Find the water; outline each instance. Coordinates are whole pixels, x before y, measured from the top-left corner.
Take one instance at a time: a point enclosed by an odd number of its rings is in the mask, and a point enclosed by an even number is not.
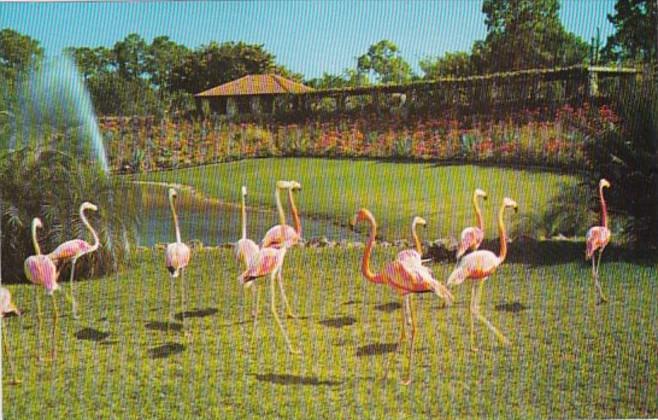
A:
[[[104,172],[108,174],[108,164],[102,137],[97,123],[90,96],[74,63],[69,57],[56,57],[45,61],[37,68],[33,70],[18,89],[18,107],[14,110],[13,133],[10,139],[9,148],[14,149],[23,145],[31,144],[42,145],[46,142],[60,143],[62,150],[75,156],[83,154],[100,165]]]
[[[241,236],[241,217],[240,208],[235,205],[224,205],[201,200],[186,191],[179,191],[176,207],[183,241],[188,242],[192,239],[200,240],[204,245],[213,246],[238,241]],[[137,244],[143,246],[151,246],[158,243],[167,243],[175,241],[175,232],[167,195],[168,190],[165,186],[151,185],[135,185],[130,193],[139,195],[141,206],[139,213],[142,217],[138,233]],[[330,240],[364,241],[363,237],[347,228],[327,220],[320,220],[304,217],[302,212],[303,239],[325,236]],[[247,209],[247,237],[259,243],[269,228],[279,223],[276,210]],[[291,217],[287,213],[288,223],[291,223]]]

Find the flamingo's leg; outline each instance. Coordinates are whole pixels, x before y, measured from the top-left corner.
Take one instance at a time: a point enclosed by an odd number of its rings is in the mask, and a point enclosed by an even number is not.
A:
[[[74,294],[74,275],[75,267],[77,260],[77,258],[73,258],[72,262],[70,280],[70,302],[71,300],[73,318],[75,319],[79,319],[79,317],[77,311],[77,302],[75,301]]]
[[[600,286],[599,279],[599,271],[601,259],[603,251],[603,247],[599,251],[599,253],[596,265],[596,274],[594,278],[599,297],[599,303],[606,303],[607,301],[602,291],[601,284]],[[594,262],[595,257],[593,254],[592,259]]]
[[[254,324],[256,321],[256,319],[258,315],[259,310],[259,306],[260,288],[256,287],[256,285],[252,285],[252,293],[254,300],[253,298],[252,316],[254,319]]]
[[[403,301],[403,307],[401,313],[400,311],[401,317],[401,328],[400,332],[401,332],[394,354],[388,357],[385,368],[384,375],[382,379],[385,380],[388,378],[388,374],[390,365],[391,358],[397,359],[399,355],[400,349],[402,345],[405,338],[405,334],[406,314],[405,315],[406,308]]]
[[[6,355],[11,373],[13,379],[12,380],[11,384],[16,385],[22,382],[18,379],[17,379],[15,367],[10,353],[6,330],[6,325],[2,317],[2,335],[3,347],[4,355]]]
[[[57,328],[58,324],[59,314],[56,297],[55,292],[50,296],[52,297],[53,313],[52,341],[51,357],[53,361],[56,357],[56,350]]]
[[[37,330],[38,348],[37,359],[40,361],[44,360],[40,352],[43,347],[43,338],[42,334],[43,318],[41,308],[41,304],[39,295],[40,291],[36,285],[34,289],[36,293],[35,294],[37,310],[37,317],[38,321]]]
[[[401,381],[401,384],[405,385],[409,385],[411,382],[411,373],[413,365],[414,342],[416,334],[416,323],[413,309],[413,305],[410,294],[405,297],[405,303],[408,309],[408,313],[410,317],[411,325],[410,350],[408,372],[406,380]]]
[[[275,296],[276,288],[275,281],[276,283],[277,268],[271,273],[271,310],[274,317],[284,337],[288,347],[290,353],[296,354],[300,354],[300,352],[293,349],[287,334],[285,330],[277,313],[276,307]]]
[[[297,314],[296,316],[292,311],[287,299],[283,286],[282,281],[282,268],[279,268],[278,272],[277,277],[278,284],[281,292],[284,303],[286,307],[288,317],[293,318],[297,318]]]
[[[471,291],[470,314],[470,335],[471,351],[475,352],[479,351],[476,345],[475,335],[474,316],[477,310],[476,297],[476,290],[475,292],[476,285],[474,281],[471,285]]]
[[[482,291],[486,278],[485,278],[480,281],[480,284],[476,295],[475,306],[474,305],[475,313],[474,311],[475,316],[493,332],[501,342],[503,345],[507,346],[511,345],[510,341],[479,312],[479,305],[481,297]]]
[[[189,331],[187,331],[186,327],[185,314],[186,307],[185,296],[185,286],[184,279],[185,281],[184,273],[185,269],[181,269],[180,273],[181,293],[181,310],[180,314],[181,314],[182,329],[184,332],[185,337],[189,339],[191,335]]]

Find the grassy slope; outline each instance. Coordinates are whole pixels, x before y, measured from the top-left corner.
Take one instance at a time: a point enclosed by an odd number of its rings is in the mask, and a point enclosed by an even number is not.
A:
[[[380,224],[382,235],[391,238],[409,237],[409,226],[414,215],[423,216],[428,222],[427,237],[433,238],[459,235],[463,227],[475,224],[471,201],[473,190],[479,187],[488,192],[490,198],[483,207],[487,237],[497,236],[494,218],[503,196],[510,196],[519,203],[521,213],[540,210],[559,189],[561,184],[577,182],[575,177],[533,171],[469,166],[437,166],[433,164],[289,158],[249,160],[173,171],[141,175],[141,179],[189,184],[208,194],[230,202],[239,202],[240,185],[247,185],[249,189],[249,202],[274,208],[274,184],[277,179],[296,179],[302,183],[302,191],[297,195],[301,213],[324,217],[344,225],[348,223],[350,217],[362,206],[370,208]]]
[[[229,250],[195,252],[188,276],[192,343],[186,346],[179,332],[168,338],[158,322],[166,320],[169,279],[164,269],[162,250],[138,253],[135,268],[105,280],[79,282],[77,290],[83,318],[77,322],[70,317],[61,294],[59,300],[63,315],[58,342],[62,353],[55,363],[38,364],[33,357],[36,349],[33,289],[24,285],[9,286],[25,316],[7,319],[7,328],[24,383],[18,386],[4,386],[4,411],[7,418],[36,418],[121,417],[136,413],[145,418],[186,417],[340,417],[436,416],[575,417],[657,417],[658,405],[655,394],[658,384],[658,314],[655,267],[604,261],[601,281],[612,303],[596,307],[588,266],[581,262],[539,267],[506,264],[485,287],[482,311],[515,344],[509,350],[499,347],[484,326],[477,326],[481,353],[468,352],[468,287],[454,289],[458,301],[450,309],[441,309],[435,295],[414,296],[419,326],[414,384],[405,388],[396,383],[401,369],[392,367],[388,383],[379,380],[387,357],[399,333],[398,297],[389,289],[367,283],[357,271],[361,250],[292,249],[283,272],[289,298],[302,319],[284,321],[293,342],[303,349],[302,357],[286,354],[283,340],[269,312],[269,285],[261,284],[261,316],[253,346],[249,340],[253,329],[248,319],[249,305],[235,279],[239,270]],[[375,249],[374,269],[393,255],[394,249]],[[526,309],[516,312],[495,309],[497,305],[517,303]],[[446,278],[451,266],[434,266],[438,278]]]

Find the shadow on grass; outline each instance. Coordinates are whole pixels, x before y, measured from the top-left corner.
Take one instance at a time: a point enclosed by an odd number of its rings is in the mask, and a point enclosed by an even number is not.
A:
[[[91,328],[85,328],[80,330],[75,333],[75,337],[80,340],[85,340],[97,342],[101,342],[111,335],[107,332],[101,331]]]
[[[519,302],[511,302],[513,303],[508,303],[500,304],[495,306],[495,310],[505,312],[517,313],[527,309],[529,308]]]
[[[341,381],[321,380],[315,377],[301,376],[285,374],[256,374],[255,376],[257,380],[283,385],[300,385],[323,386],[336,386],[341,384]]]
[[[343,305],[352,305],[361,303],[361,301],[357,300],[350,300],[345,302],[344,301]]]
[[[170,322],[156,321],[150,321],[145,324],[145,327],[150,330],[166,332],[170,330],[173,331],[182,331],[183,325],[179,323]]]
[[[395,351],[397,347],[397,343],[373,343],[358,348],[356,354],[357,357],[361,357],[379,355],[390,353]]]
[[[182,317],[189,318],[201,318],[214,315],[218,312],[218,308],[205,308],[203,309],[198,309],[191,311],[187,311],[180,313],[175,314],[175,319],[180,320],[184,319]]]
[[[338,317],[336,318],[332,318],[319,321],[319,324],[323,325],[328,327],[339,328],[352,325],[356,323],[356,319],[352,317]]]
[[[389,302],[389,303],[377,305],[375,307],[376,310],[389,313],[393,312],[401,308],[403,306],[398,302]]]
[[[185,345],[178,343],[168,343],[163,345],[149,349],[149,353],[151,358],[156,359],[166,358],[176,354],[182,353],[185,349]]]

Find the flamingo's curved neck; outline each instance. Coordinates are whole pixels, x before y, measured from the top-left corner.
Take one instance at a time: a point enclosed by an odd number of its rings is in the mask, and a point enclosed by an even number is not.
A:
[[[300,218],[295,204],[292,189],[288,189],[288,198],[290,203],[292,216],[293,218],[295,230],[297,234],[297,235],[301,236],[302,230]]]
[[[284,213],[283,208],[281,203],[280,192],[279,188],[275,188],[275,196],[277,209],[279,216],[279,221],[282,226],[286,224],[285,216]]]
[[[505,204],[503,204],[499,210],[498,221],[499,232],[500,242],[500,249],[499,260],[501,264],[505,260],[507,252],[507,241],[506,230],[504,224],[504,218]]]
[[[32,238],[34,247],[36,254],[37,255],[41,255],[41,252],[39,244],[37,238],[37,224],[33,222],[32,225]]]
[[[478,198],[477,194],[474,193],[473,198],[473,205],[475,210],[477,225],[479,229],[483,231],[484,229],[483,219],[482,216],[481,211],[478,204]]]
[[[412,224],[412,236],[415,244],[416,250],[418,253],[422,255],[422,246],[417,233],[416,226],[417,228],[417,223],[414,221]]]
[[[374,244],[376,235],[377,227],[375,219],[367,218],[371,226],[370,236],[366,245],[362,261],[362,272],[364,276],[368,280],[376,283],[380,283],[380,281],[377,281],[376,276],[371,270],[370,265],[370,258]]]
[[[242,194],[241,209],[241,225],[242,239],[246,239],[247,238],[246,227],[246,211],[245,196],[246,195]]]
[[[94,242],[92,246],[92,251],[98,249],[100,241],[98,236],[96,232],[90,224],[84,213],[84,211],[82,207],[80,210],[80,216],[83,223],[87,228],[90,232],[94,240]]]
[[[606,228],[608,228],[607,206],[603,194],[603,186],[599,186],[599,193],[601,206],[602,214],[602,225]]]
[[[173,217],[175,227],[176,241],[178,243],[182,243],[179,226],[177,214],[175,209],[173,196],[169,196],[170,205]]]

